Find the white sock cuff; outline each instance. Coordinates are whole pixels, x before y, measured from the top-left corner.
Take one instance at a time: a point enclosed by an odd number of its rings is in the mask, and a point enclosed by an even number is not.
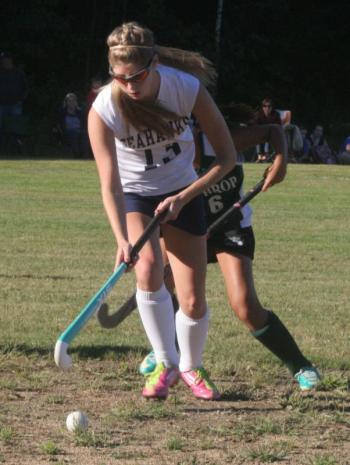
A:
[[[142,290],[137,287],[136,295],[136,299],[139,300],[150,302],[161,302],[167,299],[170,295],[170,294],[166,287],[164,283],[163,283],[161,287],[156,291],[146,291]]]
[[[210,315],[210,311],[208,306],[207,305],[206,312],[202,318],[198,319],[194,319],[185,314],[180,307],[178,311],[177,310],[176,318],[184,323],[189,326],[192,326],[197,324],[203,321],[209,320]]]

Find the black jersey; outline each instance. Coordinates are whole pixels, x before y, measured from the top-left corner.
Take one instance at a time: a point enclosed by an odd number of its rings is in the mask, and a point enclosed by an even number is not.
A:
[[[241,198],[241,191],[243,183],[244,174],[242,165],[238,164],[231,171],[222,178],[219,182],[212,186],[204,192],[207,222],[209,226],[211,224],[229,208]],[[206,144],[204,144],[203,133],[199,132],[200,160],[200,165],[199,172],[207,170],[210,165],[213,161],[214,154],[206,154]],[[242,216],[238,215],[234,215],[228,223],[233,228],[238,227]]]

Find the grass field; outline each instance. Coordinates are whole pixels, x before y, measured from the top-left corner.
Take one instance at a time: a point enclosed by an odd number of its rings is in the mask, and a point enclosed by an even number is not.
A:
[[[84,465],[199,465],[244,464],[341,465],[350,464],[350,402],[349,389],[350,367],[349,281],[350,273],[350,171],[349,167],[291,165],[285,182],[252,201],[257,248],[254,268],[256,285],[262,303],[276,312],[289,328],[305,354],[317,365],[324,377],[320,388],[312,394],[301,394],[287,370],[255,340],[230,312],[217,265],[208,266],[208,300],[213,313],[205,356],[206,366],[223,393],[223,401],[206,403],[194,399],[182,383],[176,386],[166,402],[145,402],[140,395],[142,380],[137,371],[139,363],[149,348],[136,311],[115,330],[103,330],[93,317],[72,344],[73,369],[64,373],[54,365],[53,352],[56,339],[111,274],[114,258],[114,241],[102,207],[94,161],[0,160],[0,296],[0,463],[11,465],[75,464]],[[65,419],[68,413],[78,409],[85,410],[91,423],[87,432],[74,436],[65,429]],[[134,275],[128,274],[119,281],[107,300],[115,308],[133,291]],[[246,164],[246,188],[256,184],[265,165]]]

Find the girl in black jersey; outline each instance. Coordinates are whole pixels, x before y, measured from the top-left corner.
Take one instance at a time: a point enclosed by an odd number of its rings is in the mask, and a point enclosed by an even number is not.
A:
[[[223,228],[212,236],[207,242],[208,263],[218,262],[224,278],[230,305],[234,312],[250,331],[253,336],[281,360],[290,370],[302,390],[306,390],[314,388],[320,380],[320,375],[310,362],[302,353],[288,330],[278,317],[273,311],[265,309],[259,301],[254,284],[252,266],[254,255],[255,243],[253,230],[250,224],[251,209],[243,211],[242,218],[237,220],[237,216],[224,224]],[[274,161],[268,171],[276,183],[284,175],[287,153],[286,142],[282,127],[278,125],[266,125],[262,126],[231,127],[231,132],[238,152],[262,142],[269,141],[273,146],[276,153]],[[243,165],[237,164],[235,168],[220,181],[205,192],[208,226],[224,213],[226,209],[230,207],[240,199],[243,181]],[[212,161],[215,155],[206,141],[202,132],[198,129],[196,133],[197,145],[197,169],[206,169]],[[141,363],[140,370],[144,375],[152,369],[152,353]]]

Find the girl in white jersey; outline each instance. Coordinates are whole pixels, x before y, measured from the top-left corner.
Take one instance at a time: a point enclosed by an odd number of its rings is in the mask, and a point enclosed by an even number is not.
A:
[[[155,44],[152,31],[134,22],[124,24],[112,31],[107,40],[111,81],[98,95],[89,114],[88,125],[90,139],[100,179],[103,203],[117,243],[116,266],[123,262],[129,263],[131,246],[139,238],[155,213],[167,211],[161,230],[175,281],[180,308],[174,321],[171,297],[163,282],[163,265],[158,232],[144,246],[135,265],[137,284],[137,302],[142,322],[156,356],[157,367],[147,379],[142,394],[148,398],[166,398],[170,387],[181,377],[188,385],[188,379],[194,379],[190,386],[196,396],[205,399],[218,399],[219,393],[202,366],[202,354],[206,341],[209,315],[205,298],[206,252],[206,225],[202,192],[220,179],[234,167],[236,158],[235,147],[224,119],[205,87],[213,81],[215,74],[209,62],[197,53],[162,47]],[[192,112],[195,116],[217,154],[208,171],[199,178],[193,168],[194,143],[189,121]],[[179,347],[179,356],[175,344],[175,325]]]

